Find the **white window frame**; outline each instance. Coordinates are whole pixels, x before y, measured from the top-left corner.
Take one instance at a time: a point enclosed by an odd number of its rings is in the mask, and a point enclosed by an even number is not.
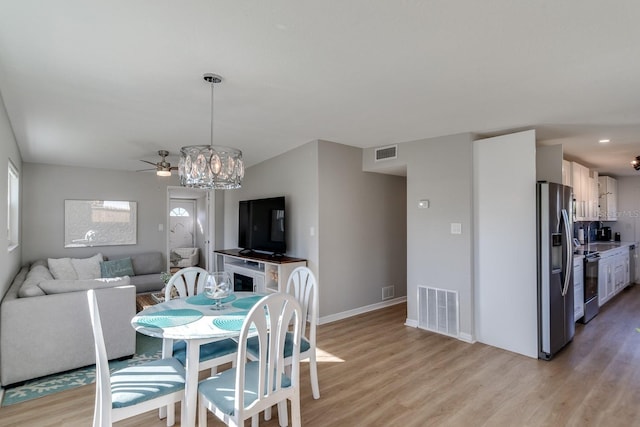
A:
[[[8,160],[8,187],[7,192],[8,196],[7,203],[7,229],[8,251],[11,252],[19,246],[19,229],[20,221],[19,217],[20,213],[20,181],[18,169],[15,166],[11,160]]]

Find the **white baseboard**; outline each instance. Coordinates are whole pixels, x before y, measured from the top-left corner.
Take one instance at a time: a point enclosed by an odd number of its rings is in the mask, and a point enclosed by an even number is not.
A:
[[[4,388],[0,387],[0,404],[3,400],[4,394],[5,391]]]
[[[405,325],[411,327],[417,328],[418,327],[418,323],[417,320],[415,320],[407,318],[405,322]]]
[[[406,296],[402,297],[396,298],[378,303],[339,313],[333,314],[328,316],[320,317],[318,320],[318,325],[326,324],[358,315],[372,311],[406,302]]]

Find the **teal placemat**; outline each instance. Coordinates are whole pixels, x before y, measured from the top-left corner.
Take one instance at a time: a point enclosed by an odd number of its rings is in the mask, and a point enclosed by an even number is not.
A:
[[[231,314],[223,315],[214,319],[212,322],[215,326],[221,329],[231,331],[240,331],[242,327],[244,321],[246,317],[247,311],[238,312]]]
[[[191,309],[173,309],[169,310],[161,311],[146,315],[140,316],[136,322],[137,325],[145,327],[159,328],[179,326],[194,322],[203,317],[203,314],[197,310]]]
[[[231,304],[234,307],[242,309],[249,309],[254,306],[257,302],[263,298],[265,296],[255,295],[257,296],[252,296],[244,298],[239,299]]]
[[[202,294],[195,295],[187,298],[186,301],[187,303],[195,305],[213,305],[215,301],[207,297],[203,292]],[[235,294],[232,294],[227,297],[221,300],[221,303],[227,303],[236,300]]]

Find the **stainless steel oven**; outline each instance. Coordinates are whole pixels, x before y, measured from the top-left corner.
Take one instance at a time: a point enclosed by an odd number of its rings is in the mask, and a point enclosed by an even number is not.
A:
[[[599,310],[598,293],[598,272],[600,256],[598,252],[593,252],[585,255],[584,264],[584,315],[582,319],[582,323],[587,323],[598,314]]]

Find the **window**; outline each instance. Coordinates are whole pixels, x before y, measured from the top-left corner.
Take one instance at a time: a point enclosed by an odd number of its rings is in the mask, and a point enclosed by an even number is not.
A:
[[[175,217],[187,217],[189,216],[189,212],[186,209],[178,207],[177,208],[173,208],[170,212],[170,216]]]
[[[7,219],[7,224],[8,230],[7,234],[8,242],[8,250],[10,251],[16,248],[19,243],[19,177],[18,170],[10,160],[8,163],[8,180]]]

